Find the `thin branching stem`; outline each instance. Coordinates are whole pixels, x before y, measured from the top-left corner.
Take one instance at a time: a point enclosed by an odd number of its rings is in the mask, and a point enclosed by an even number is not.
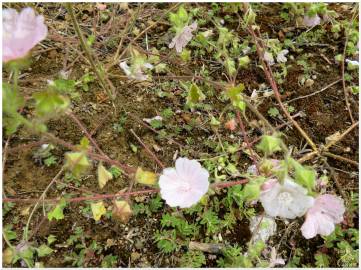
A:
[[[104,90],[113,101],[115,98],[115,92],[112,85],[108,83],[109,89],[106,82],[104,75],[100,73],[99,69],[100,65],[96,63],[95,59],[93,58],[91,50],[88,45],[80,28],[78,22],[74,13],[73,8],[71,3],[65,3],[66,8],[70,16],[74,26],[75,31],[79,39],[87,58],[89,61],[96,75],[99,80],[101,85]]]

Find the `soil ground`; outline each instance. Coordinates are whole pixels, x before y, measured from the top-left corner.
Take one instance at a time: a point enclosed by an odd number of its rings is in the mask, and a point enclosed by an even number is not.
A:
[[[182,89],[177,80],[170,80],[166,86],[163,80],[154,80],[150,83],[136,84],[120,78],[124,75],[118,67],[114,67],[109,77],[118,92],[114,104],[101,98],[104,94],[97,83],[90,84],[90,89],[86,92],[79,90],[80,98],[72,101],[72,110],[92,134],[102,149],[109,157],[135,167],[140,166],[159,173],[161,169],[150,158],[131,133],[130,128],[149,146],[157,145],[160,150],[155,154],[167,167],[173,165],[173,156],[176,151],[187,152],[189,158],[217,155],[201,141],[212,138],[217,139],[216,134],[205,122],[207,114],[182,110],[185,100],[181,95]],[[169,256],[160,253],[152,237],[154,232],[161,228],[159,219],[163,213],[172,211],[167,207],[150,217],[143,215],[133,216],[126,225],[109,219],[96,222],[90,217],[85,217],[79,209],[85,203],[75,203],[66,208],[64,220],[50,222],[43,218],[42,210],[37,211],[30,224],[30,230],[38,229],[30,241],[43,244],[50,233],[57,237],[56,253],[41,259],[46,267],[70,267],[72,262],[65,262],[64,258],[75,250],[62,244],[73,234],[75,227],[82,227],[86,237],[84,241],[88,244],[95,240],[105,248],[100,254],[86,254],[83,266],[99,266],[104,256],[109,254],[118,255],[118,267],[154,267],[177,266],[181,250]],[[65,9],[58,4],[38,4],[37,11],[45,16],[49,29],[49,35],[43,46],[38,46],[33,54],[31,69],[23,72],[19,83],[22,93],[28,97],[34,92],[47,86],[47,80],[55,79],[65,66],[70,71],[69,78],[80,78],[89,67],[83,57],[78,57],[80,51],[79,42],[71,32]],[[37,147],[28,147],[15,152],[10,150],[15,147],[39,141],[39,137],[21,130],[10,137],[8,154],[4,173],[3,184],[5,196],[21,198],[38,198],[63,165],[62,156],[68,150],[58,145],[54,152],[59,161],[55,166],[47,167],[35,160],[33,155]],[[296,120],[317,145],[325,144],[325,138],[337,132],[346,130],[351,124],[345,102],[341,81],[320,94],[290,102],[297,112],[305,113]],[[311,61],[317,66],[313,87],[300,86],[299,79],[303,72],[302,67],[295,64],[293,60],[288,61],[291,66],[281,88],[284,102],[316,91],[340,78],[340,66],[327,62],[343,50],[343,39],[335,40],[331,38],[322,41],[329,47],[308,46],[302,53],[312,53]],[[140,119],[154,117],[169,106],[174,112],[181,110],[172,117],[169,124],[182,126],[194,119],[199,123],[190,133],[184,129],[178,134],[170,133],[173,139],[180,143],[182,148],[168,139],[161,138],[132,118],[127,118],[124,130],[121,134],[114,132],[113,124],[118,123],[123,109]],[[291,257],[295,247],[305,250],[300,264],[314,264],[314,254],[323,243],[322,237],[306,240],[298,233],[302,220],[297,221],[291,231],[283,222],[279,221],[278,235],[270,241],[280,245],[281,254],[286,258]],[[110,46],[110,38],[116,39],[129,16],[128,12],[119,8],[112,22],[97,24],[97,39],[94,46],[99,61],[108,61],[115,51],[117,46]],[[358,187],[358,169],[354,165],[328,157],[329,165],[334,168],[340,183],[345,191],[356,191]],[[70,143],[77,144],[83,135],[81,130],[66,116],[48,122],[49,132]],[[278,37],[280,31],[287,26],[278,18],[279,6],[272,5],[260,13],[256,21],[261,26],[261,32],[267,32],[269,37]],[[100,192],[96,177],[96,166],[81,181],[78,187],[102,194],[113,193],[129,186],[129,180],[124,176],[110,182]],[[357,127],[330,150],[335,154],[357,161],[359,154]],[[263,72],[258,66],[253,65],[239,72],[236,80],[246,85],[246,95],[251,95],[253,89],[267,82]],[[11,223],[17,215],[18,221],[13,228],[19,239],[28,217],[24,212],[28,204],[17,203],[11,211],[3,217],[3,224]],[[99,14],[90,3],[78,7],[81,28],[90,33]],[[228,235],[224,236],[229,242],[244,245],[251,238],[247,221],[240,221]],[[156,16],[168,8],[168,4],[148,4],[136,26],[143,30],[151,17],[155,21]],[[289,124],[281,130],[285,135],[286,144],[300,150],[306,143],[295,128]],[[257,109],[275,126],[285,123],[286,118],[270,117],[267,112],[272,107],[280,108],[273,96],[263,100]],[[166,34],[169,25],[165,22],[148,32],[148,46],[156,46],[159,38]],[[169,75],[188,75],[184,69],[196,70],[202,60],[197,58],[184,68],[170,64]],[[220,127],[218,134],[223,141],[235,142],[242,137],[241,131],[234,131],[232,139],[228,130]],[[257,117],[247,110],[248,125],[251,141],[261,135],[261,130],[250,125]],[[69,188],[59,190],[55,184],[47,193],[47,198],[54,198],[69,193],[77,194],[76,190]],[[226,104],[215,95],[206,101],[212,105],[212,112],[219,114]],[[358,96],[351,95],[351,107],[354,118],[358,119]],[[252,162],[246,155],[240,154],[239,169],[244,171]],[[160,87],[165,87],[163,91],[169,93],[169,97],[160,97],[156,94]],[[216,266],[214,258],[207,256],[207,267]],[[155,195],[134,198],[139,202],[146,202]],[[23,115],[32,116],[32,108],[24,108]],[[223,76],[215,69],[214,81]],[[131,144],[138,146],[138,153],[132,153]],[[310,165],[320,163],[319,159],[313,159]],[[353,223],[358,225],[358,216],[354,216]],[[251,62],[256,63],[257,59],[255,53]],[[20,7],[19,3],[5,6]],[[334,4],[331,8],[338,9],[340,5]],[[144,41],[139,41],[139,46],[144,47]],[[7,74],[3,72],[3,80],[7,79]],[[4,136],[3,147],[8,138]],[[188,138],[193,139],[191,145]]]

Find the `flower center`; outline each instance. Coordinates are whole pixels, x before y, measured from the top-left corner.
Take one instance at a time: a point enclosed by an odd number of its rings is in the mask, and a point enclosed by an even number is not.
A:
[[[290,193],[288,192],[283,192],[279,194],[278,199],[279,203],[284,204],[290,204],[293,200],[293,199]]]
[[[186,192],[190,190],[191,189],[191,185],[187,182],[185,182],[187,181],[183,182],[182,187],[180,189],[181,191]]]

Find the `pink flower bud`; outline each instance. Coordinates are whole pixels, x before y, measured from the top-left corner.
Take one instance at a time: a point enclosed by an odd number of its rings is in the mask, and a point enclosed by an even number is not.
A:
[[[228,121],[225,123],[225,128],[231,131],[234,131],[235,130],[237,125],[235,119],[232,119]]]

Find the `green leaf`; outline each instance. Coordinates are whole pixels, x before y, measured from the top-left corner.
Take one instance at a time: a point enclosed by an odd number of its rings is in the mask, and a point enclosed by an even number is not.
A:
[[[207,210],[203,215],[201,220],[200,223],[201,224],[205,224],[207,228],[207,232],[206,233],[207,235],[212,234],[213,234],[219,231],[220,227],[219,225],[221,222],[216,214],[216,213],[211,210]]]
[[[206,258],[202,251],[195,250],[190,250],[181,257],[180,264],[181,267],[195,268],[199,268],[203,266],[201,265],[206,265]]]
[[[280,114],[278,109],[274,107],[271,107],[268,111],[267,113],[272,117],[276,117]]]
[[[252,201],[258,199],[260,195],[260,184],[254,181],[252,181],[245,185],[243,191],[244,198],[248,201]]]
[[[247,66],[250,62],[250,58],[248,56],[244,56],[244,57],[239,58],[239,66],[242,67],[247,67]]]
[[[48,246],[49,245],[50,245],[55,242],[57,238],[56,237],[55,235],[50,234],[47,239]]]
[[[205,95],[203,94],[201,90],[196,84],[192,83],[192,84],[189,88],[188,93],[187,100],[186,104],[191,108],[192,108],[199,102],[204,100],[205,99]]]
[[[311,168],[307,168],[303,166],[297,161],[291,158],[290,161],[295,170],[295,181],[303,186],[307,188],[308,192],[312,192],[314,190],[316,183],[316,172]]]
[[[106,210],[103,202],[102,201],[95,203],[91,203],[91,208],[93,215],[94,220],[96,221],[100,220],[101,216],[105,214],[106,212]]]
[[[46,116],[49,114],[55,114],[66,109],[70,103],[69,99],[66,97],[59,94],[52,90],[46,90],[46,91],[34,93],[33,97],[35,100],[35,109],[37,114],[42,117],[42,116]]]
[[[177,250],[178,246],[176,242],[176,232],[175,230],[167,231],[163,231],[159,232],[159,230],[157,230],[154,236],[156,243],[157,241],[157,246],[162,252],[166,253],[170,253],[176,250]]]
[[[91,165],[85,153],[81,152],[70,152],[65,154],[65,158],[66,162],[65,163],[65,167],[70,170],[73,174],[74,176],[78,177],[87,170],[90,166]]]
[[[191,60],[191,51],[186,49],[183,49],[181,53],[180,54],[181,59],[185,62],[187,62]]]
[[[23,97],[19,95],[18,91],[12,89],[11,85],[7,83],[2,83],[3,91],[2,100],[3,112],[8,113],[16,113],[19,108],[23,107],[25,103]]]
[[[246,106],[244,101],[243,100],[242,93],[245,88],[243,83],[240,84],[234,87],[229,88],[226,93],[226,94],[231,101],[233,106],[234,106],[242,111],[244,111]]]
[[[237,71],[235,65],[235,61],[232,59],[228,57],[227,57],[224,63],[226,69],[228,74],[231,76],[233,76],[236,72]]]
[[[86,42],[89,47],[91,47],[94,43],[96,39],[95,35],[89,35]]]
[[[66,206],[67,203],[66,203],[65,199],[61,199],[61,201],[57,204],[53,210],[49,212],[47,216],[50,222],[54,217],[54,219],[59,220],[64,219],[64,216],[63,211]]]
[[[270,155],[274,153],[282,150],[281,147],[282,140],[275,135],[272,136],[268,135],[263,135],[261,141],[257,146],[257,150],[258,149],[264,153],[266,155]]]
[[[10,224],[9,224],[5,226],[3,232],[8,240],[10,241],[17,238],[17,236],[16,232],[12,231],[12,227],[14,227]]]
[[[329,267],[329,260],[327,255],[326,254],[318,253],[319,254],[315,254],[315,261],[316,259],[315,265],[320,268],[324,268]]]
[[[76,82],[73,80],[62,79],[58,79],[54,81],[53,81],[51,85],[53,87],[57,90],[63,93],[70,93],[74,91]]]
[[[37,252],[39,257],[44,257],[51,254],[53,251],[53,249],[52,249],[46,245],[44,244],[43,244],[38,248],[36,248]]]

